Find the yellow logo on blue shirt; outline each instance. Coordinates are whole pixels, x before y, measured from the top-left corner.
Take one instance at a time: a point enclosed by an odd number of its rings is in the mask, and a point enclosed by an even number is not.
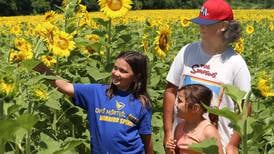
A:
[[[116,100],[116,106],[117,110],[122,110],[125,106],[125,104]]]

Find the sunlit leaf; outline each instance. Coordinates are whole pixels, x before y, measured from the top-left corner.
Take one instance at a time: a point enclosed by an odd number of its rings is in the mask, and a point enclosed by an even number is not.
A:
[[[162,113],[158,112],[154,112],[156,113],[153,113],[152,118],[152,126],[162,128],[163,126],[162,115],[163,117]]]
[[[35,59],[30,59],[32,60],[26,60],[21,63],[20,67],[26,68],[29,72],[30,71],[41,62]]]
[[[246,93],[246,92],[243,91],[236,87],[232,85],[225,84],[224,86],[223,84],[223,87],[225,91],[226,95],[230,96],[237,104],[238,108],[239,107],[241,113],[242,111],[242,101]]]
[[[218,154],[218,147],[216,143],[216,139],[212,138],[213,139],[207,139],[201,142],[202,143],[192,144],[190,145],[189,148],[195,151],[202,152],[204,152],[206,154]]]
[[[56,154],[67,154],[69,152],[73,152],[71,151],[77,152],[74,150],[74,146],[75,147],[85,142],[84,141],[84,140],[81,139],[69,138],[65,141],[65,145],[63,146],[62,146],[61,150],[59,150],[53,153]]]
[[[34,124],[38,121],[37,117],[29,114],[24,114],[20,116],[15,120],[0,120],[1,125],[0,126],[0,132],[6,132],[0,134],[0,139],[6,140],[9,139],[13,138],[14,134],[17,130],[22,129],[29,130],[33,128]]]
[[[232,126],[236,127],[233,129],[239,130],[240,128],[241,127],[237,125],[237,122],[240,120],[240,116],[236,113],[230,110],[231,109],[224,107],[226,108],[218,109],[217,107],[213,107],[213,108],[207,106],[203,104],[203,105],[207,110],[209,113],[213,113],[219,116],[222,116],[229,119],[233,124]]]
[[[110,76],[110,73],[100,72],[97,68],[91,67],[90,67],[86,69],[88,74],[96,81],[101,80],[99,79],[104,79]]]
[[[37,153],[40,154],[47,154],[51,153],[51,154],[55,152],[56,151],[60,150],[60,146],[61,146],[60,142],[59,142],[55,140],[49,136],[43,133],[41,133],[41,141],[45,143],[47,147],[45,148],[47,149],[43,149]]]

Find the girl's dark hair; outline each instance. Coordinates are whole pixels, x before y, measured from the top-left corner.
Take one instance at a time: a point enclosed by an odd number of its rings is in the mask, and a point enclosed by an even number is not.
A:
[[[135,97],[141,101],[143,105],[147,107],[151,107],[150,98],[147,91],[148,70],[148,60],[147,56],[144,55],[139,52],[131,51],[125,51],[127,52],[122,52],[115,58],[118,59],[124,59],[130,66],[133,72],[135,77],[136,77],[136,81],[130,86],[130,91],[134,96]],[[107,95],[110,97],[112,97],[117,90],[117,87],[113,84],[111,83],[109,88],[107,90]]]
[[[232,20],[230,21],[228,21],[228,26],[225,32],[224,33],[224,39],[227,43],[231,43],[237,41],[241,36],[242,29],[240,23],[238,21]]]
[[[190,106],[195,104],[199,104],[204,108],[204,111],[206,111],[204,107],[202,105],[202,103],[208,106],[210,106],[211,100],[213,95],[211,90],[207,87],[203,85],[199,84],[188,84],[190,85],[186,85],[180,88],[179,91],[183,90],[185,98],[185,100]]]

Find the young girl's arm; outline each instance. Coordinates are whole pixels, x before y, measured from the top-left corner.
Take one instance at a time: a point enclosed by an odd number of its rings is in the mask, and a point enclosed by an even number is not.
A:
[[[73,96],[74,94],[74,89],[73,84],[68,82],[64,80],[58,80],[60,79],[54,81],[56,86],[57,90],[69,96]]]
[[[144,145],[145,149],[145,154],[153,154],[153,147],[151,134],[147,134],[149,135],[141,135],[142,141]]]
[[[52,86],[56,87],[58,91],[59,91],[69,96],[73,96],[74,95],[74,91],[73,84],[72,84],[67,81],[59,79],[55,80],[52,80],[51,82]],[[51,69],[50,69],[42,63],[38,64],[34,69],[36,71],[43,74],[50,75],[55,75],[52,71]]]
[[[210,125],[206,127],[204,131],[204,134],[207,139],[214,138],[216,139],[218,148],[218,152],[219,154],[223,154],[223,148],[221,143],[220,136],[217,129],[212,125]]]

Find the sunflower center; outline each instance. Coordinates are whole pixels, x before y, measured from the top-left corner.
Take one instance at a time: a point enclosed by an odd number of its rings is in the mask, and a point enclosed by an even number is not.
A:
[[[52,57],[48,56],[46,56],[46,59],[49,61],[53,60],[52,59]]]
[[[107,4],[109,8],[113,11],[117,11],[121,9],[122,8],[122,4],[121,0],[107,0]]]
[[[168,40],[167,35],[163,34],[161,34],[159,40],[159,45],[160,49],[165,50],[166,50]]]
[[[57,42],[58,46],[62,49],[64,50],[68,48],[69,44],[68,40],[64,38],[59,38],[59,40]]]

